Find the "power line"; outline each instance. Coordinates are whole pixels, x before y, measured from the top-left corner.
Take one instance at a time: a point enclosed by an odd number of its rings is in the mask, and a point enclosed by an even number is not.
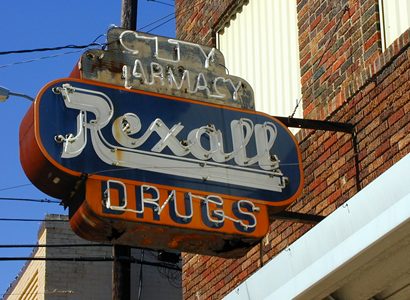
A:
[[[66,55],[78,53],[82,52],[82,50],[78,50],[76,51],[71,51],[57,54],[45,56],[37,58],[21,61],[15,62],[8,64],[0,65],[0,68],[4,68],[16,65],[35,62],[42,60],[48,59],[50,58],[54,58]]]
[[[113,257],[0,257],[0,261],[53,261],[62,261],[81,262],[102,262],[113,261]]]
[[[177,16],[172,16],[171,18],[161,23],[148,31],[146,32],[149,33],[150,33],[156,29],[162,26],[175,19],[176,17]]]
[[[0,244],[0,249],[3,248],[62,248],[81,247],[112,247],[112,244],[93,244],[89,243],[87,244]]]
[[[140,300],[141,298],[143,286],[143,266],[141,263],[140,268],[139,278],[138,289],[138,298],[136,299]],[[145,260],[144,259],[144,250],[141,250],[141,261]]]
[[[181,16],[189,12],[190,12],[196,7],[200,5],[205,3],[208,0],[203,0],[199,2],[190,7],[188,7],[182,10],[177,14],[172,13],[157,20],[148,24],[138,30],[142,30],[163,20],[171,16],[173,16],[172,18],[168,20],[149,30],[149,31],[146,32],[149,33],[158,28],[159,27],[160,27],[171,21],[177,17]]]
[[[2,188],[1,187],[0,191],[10,190],[11,189],[15,189],[23,187],[29,186],[33,185],[30,183],[28,184],[23,184],[10,187]]]
[[[113,247],[114,244],[98,243],[87,243],[85,244],[0,244],[0,249],[3,248],[61,248],[80,247]],[[147,253],[151,253],[152,257],[156,258],[156,256],[150,252],[156,252],[157,254],[159,250],[155,249],[147,248],[146,247],[142,248],[138,247],[130,246],[130,248],[138,250],[143,250],[150,251]]]
[[[173,20],[174,19],[190,12],[196,7],[200,5],[205,3],[208,0],[202,0],[191,7],[180,11],[179,13],[174,15],[173,17],[151,29],[148,31],[146,32],[149,33],[158,28]]]
[[[0,55],[19,54],[27,53],[40,52],[51,51],[55,51],[65,49],[85,49],[94,46],[99,46],[103,47],[105,45],[103,44],[95,42],[100,38],[106,34],[100,34],[90,43],[86,45],[69,45],[53,47],[47,47],[31,49],[16,50],[6,51],[0,51]],[[0,65],[0,68],[4,68],[16,65],[35,62],[46,59],[54,58],[66,55],[82,52],[82,50],[78,50],[76,51],[70,51],[62,53],[55,54],[32,59],[20,61],[2,65]]]
[[[68,222],[68,220],[57,220],[53,219],[49,220],[45,219],[38,219],[20,218],[0,218],[0,221],[19,222]]]
[[[49,47],[30,49],[18,50],[4,51],[0,51],[0,55],[19,54],[26,53],[41,52],[50,51],[54,51],[66,49],[82,49],[94,46],[102,46],[102,44],[93,42],[92,43],[85,45],[69,45],[53,47]]]
[[[170,270],[165,268],[158,267],[158,271],[160,275],[168,280],[169,284],[175,288],[181,288],[182,283],[181,280],[182,279],[179,273],[174,270]]]
[[[147,0],[147,2],[153,2],[168,6],[173,7],[175,6],[172,4],[157,0]]]
[[[0,249],[17,248],[70,248],[91,247],[110,247],[110,248],[114,246],[114,244],[100,243],[80,243],[78,244],[0,244]],[[159,255],[159,252],[165,252],[162,250],[155,249],[138,247],[132,246],[128,246],[132,249],[139,250],[141,251],[141,260],[144,260],[145,251],[151,255],[151,257],[158,259]],[[163,262],[170,264],[175,264],[175,262],[162,259],[159,259]],[[157,255],[153,254],[154,251]]]
[[[0,257],[0,261],[53,261],[76,262],[111,262],[115,260],[126,261],[133,263],[152,266],[165,268],[174,270],[181,271],[181,267],[171,264],[161,263],[149,261],[144,261],[140,259],[133,257],[122,257],[104,256],[99,257]]]
[[[321,56],[317,63],[315,63],[317,67],[320,67],[320,65],[324,56],[328,50],[329,45],[331,45],[331,42],[335,36],[336,38],[336,34],[338,30],[340,25],[342,24],[345,13],[349,11],[349,6],[347,5],[345,5],[339,17],[339,19],[334,29],[326,43],[324,47],[324,49]]]
[[[61,49],[73,48],[80,49],[84,49],[93,46],[104,46],[104,44],[94,42],[103,35],[99,35],[93,42],[87,45],[69,45],[56,47],[42,48],[33,49],[19,50],[6,51],[0,52],[0,55],[14,54],[21,53],[26,53],[44,51],[53,51]],[[149,33],[158,28],[168,23],[174,19],[178,16],[181,16],[189,12],[196,7],[206,2],[208,0],[203,0],[190,7],[182,10],[177,14],[172,13],[158,19],[138,29],[142,31],[142,30],[155,24],[170,17],[171,18],[161,23],[148,31],[146,32]],[[35,62],[42,60],[48,59],[70,54],[78,53],[83,51],[72,51],[58,54],[54,55],[45,56],[38,58],[22,61],[12,63],[8,64],[0,65],[0,68],[4,68],[16,65]],[[153,2],[158,2],[157,0]]]
[[[65,295],[72,294],[76,293],[74,291],[66,290],[54,290],[50,291],[46,291],[42,293],[37,291],[36,292],[32,292],[14,293],[4,293],[3,296],[23,296],[23,295],[27,297],[29,295]]]
[[[161,21],[169,17],[174,15],[174,13],[171,13],[154,21],[138,29],[138,30],[142,31],[144,29]]]
[[[73,44],[61,46],[51,47],[46,47],[30,49],[14,50],[4,51],[0,51],[0,55],[20,54],[25,53],[41,52],[50,51],[54,51],[66,49],[83,49],[94,46],[103,46],[103,44],[98,43],[94,42],[104,35],[99,35],[93,42],[85,45],[77,45]],[[154,24],[165,18],[167,18],[175,13],[172,13],[153,22],[139,29],[141,30]],[[203,2],[207,0],[203,0],[189,8],[181,11],[180,14],[190,11],[190,10]],[[166,5],[174,6],[171,4],[156,0],[147,0],[149,1],[158,3]],[[165,24],[178,16],[176,15],[170,20],[165,21],[167,22],[162,23],[153,29],[149,30],[151,31]]]
[[[42,199],[22,198],[6,197],[0,197],[0,200],[7,201],[15,201],[30,202],[47,203],[60,204],[61,202],[62,201],[47,199],[48,198]]]

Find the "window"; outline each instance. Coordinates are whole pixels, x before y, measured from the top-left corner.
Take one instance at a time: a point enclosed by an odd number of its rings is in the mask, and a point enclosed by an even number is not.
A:
[[[383,50],[387,48],[403,33],[410,27],[410,0],[379,0],[381,21]]]
[[[226,66],[230,74],[241,77],[248,81],[254,90],[256,110],[272,115],[281,116],[288,116],[292,114],[301,96],[298,36],[296,0],[250,0],[248,4],[238,8],[236,15],[227,22],[217,34],[218,47],[224,55]],[[294,117],[302,117],[302,105],[301,102]]]

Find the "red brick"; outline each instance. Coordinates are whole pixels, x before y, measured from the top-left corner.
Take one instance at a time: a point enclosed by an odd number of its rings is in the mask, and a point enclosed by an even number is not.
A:
[[[331,136],[324,144],[324,148],[327,149],[331,147],[331,146],[337,142],[337,135],[335,134]]]
[[[314,71],[310,70],[302,76],[301,81],[302,85],[304,84],[311,79],[313,75],[313,72]]]
[[[366,51],[374,44],[379,41],[381,37],[380,36],[380,32],[375,32],[371,38],[364,43],[364,50]]]
[[[344,64],[343,63],[347,60],[343,57],[339,57],[336,62],[337,63],[333,64],[332,69],[333,72],[337,72],[335,71],[339,70],[340,66]]]
[[[325,34],[335,27],[336,21],[334,18],[333,20],[326,25],[323,30],[324,34]]]
[[[404,116],[404,111],[405,110],[401,109],[397,111],[391,115],[388,119],[389,126],[393,126],[398,120]]]
[[[391,147],[390,145],[390,141],[388,140],[386,141],[377,148],[375,152],[376,157],[379,157],[380,156],[385,152]]]
[[[310,28],[310,30],[313,31],[320,22],[322,19],[322,15],[320,15],[311,23]]]

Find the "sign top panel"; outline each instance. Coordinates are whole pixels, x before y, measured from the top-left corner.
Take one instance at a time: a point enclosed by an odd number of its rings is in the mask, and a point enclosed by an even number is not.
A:
[[[222,53],[217,49],[188,42],[169,38],[156,36],[118,28],[113,28],[108,31],[107,38],[107,50],[89,50],[81,57],[81,78],[88,79],[118,85],[127,88],[147,91],[190,99],[249,109],[254,109],[254,97],[252,88],[244,79],[227,74],[224,57]]]

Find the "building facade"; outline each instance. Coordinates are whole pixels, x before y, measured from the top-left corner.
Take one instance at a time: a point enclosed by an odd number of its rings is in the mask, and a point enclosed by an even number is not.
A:
[[[67,216],[59,215],[48,215],[39,229],[38,245],[46,245],[50,247],[39,247],[34,249],[32,254],[33,258],[47,258],[51,260],[35,260],[28,261],[25,266],[5,294],[3,299],[99,299],[112,299],[112,261],[79,261],[82,259],[93,258],[108,258],[112,256],[112,247],[99,246],[80,238],[73,233],[69,225]],[[131,266],[131,299],[181,299],[181,271],[172,270],[159,266],[141,265],[134,262]],[[131,256],[144,261],[159,263],[156,251],[132,249]],[[52,260],[63,257],[80,259],[78,261],[70,261]],[[61,247],[61,245],[79,245],[79,247]]]
[[[260,244],[249,251],[243,258],[232,260],[184,253],[183,278],[183,294],[185,299],[264,299],[324,299],[409,299],[410,263],[401,250],[408,249],[409,234],[403,228],[409,228],[409,193],[405,170],[409,166],[410,134],[410,70],[410,3],[405,0],[234,0],[200,1],[176,0],[177,38],[219,48],[225,54],[227,67],[232,73],[244,78],[254,86],[256,108],[273,115],[302,117],[306,119],[350,124],[353,129],[351,133],[304,128],[296,132],[296,137],[302,152],[305,180],[303,193],[287,210],[293,212],[318,215],[327,217],[317,225],[276,219],[272,214],[270,230]],[[280,102],[284,109],[270,106],[270,102]],[[268,66],[275,71],[268,74],[264,66]],[[242,71],[239,64],[251,66]],[[297,59],[297,65],[289,61],[292,57]],[[273,89],[279,89],[271,94],[266,94]],[[294,115],[295,108],[302,111]],[[290,88],[294,94],[287,95]]]

